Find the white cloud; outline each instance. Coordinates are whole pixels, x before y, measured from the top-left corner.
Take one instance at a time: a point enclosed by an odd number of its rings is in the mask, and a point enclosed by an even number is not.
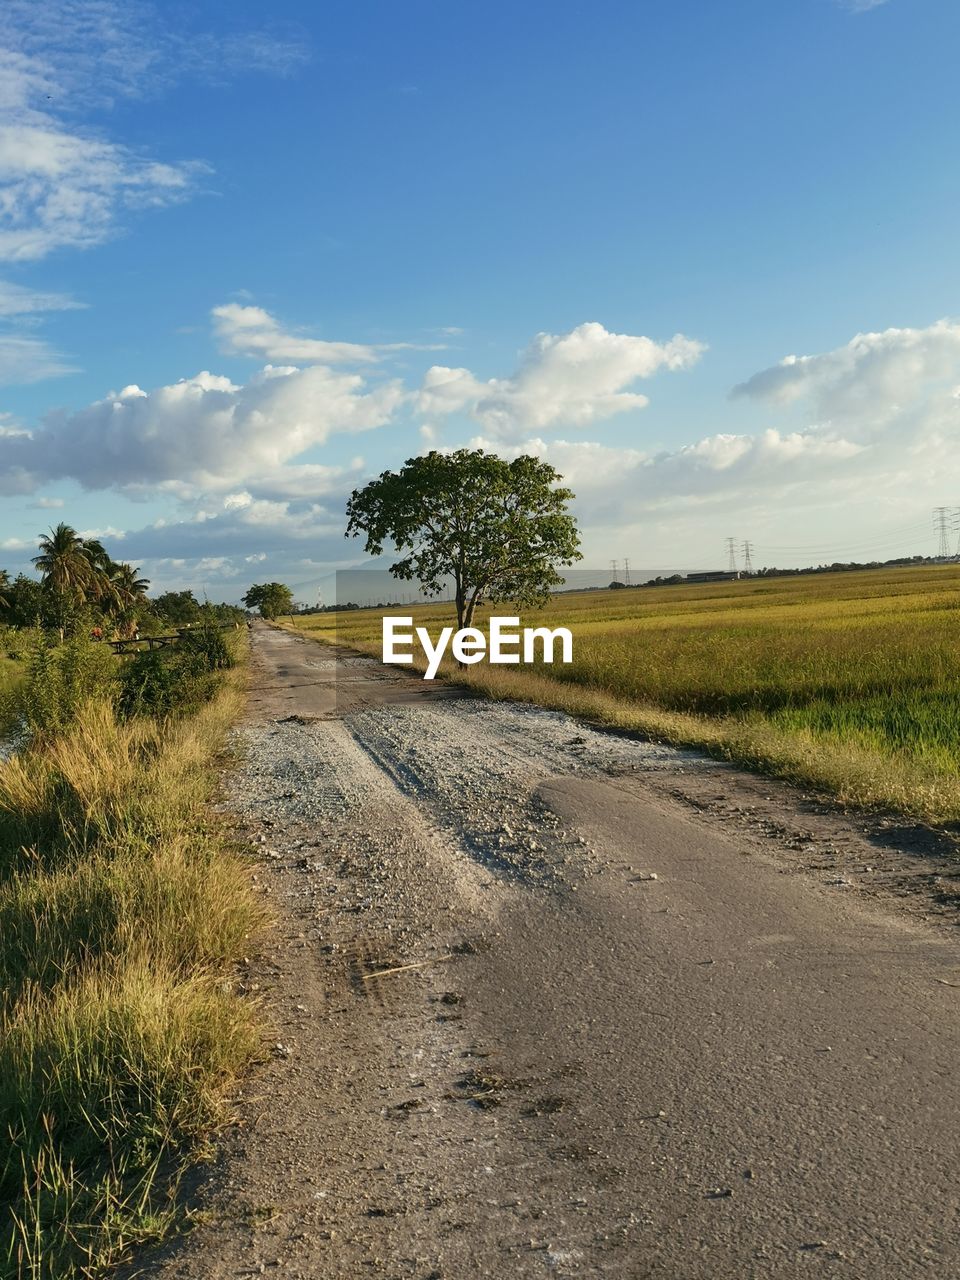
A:
[[[419,345],[405,342],[375,345],[328,341],[286,331],[270,313],[255,305],[231,303],[215,307],[212,311],[215,332],[225,352],[274,361],[287,361],[299,364],[371,364],[381,359],[388,353],[409,350],[444,350],[444,344]]]
[[[64,508],[65,504],[65,500],[61,498],[49,497],[41,497],[29,504],[31,508],[45,510],[58,510]]]
[[[625,372],[685,365],[697,352],[669,344],[628,347],[629,359],[586,341],[579,366],[564,339],[547,339],[510,379],[483,384],[466,370],[433,371],[429,393],[473,417],[480,429],[472,443],[508,455],[531,451],[554,464],[576,493],[575,508],[590,547],[629,534],[663,565],[682,548],[682,563],[696,563],[705,529],[719,546],[727,532],[750,536],[768,564],[780,553],[763,551],[763,530],[775,542],[808,540],[807,528],[827,529],[833,512],[869,512],[915,513],[960,491],[960,344],[956,326],[943,322],[923,329],[860,335],[833,351],[788,360],[749,379],[738,391],[790,416],[757,432],[711,432],[673,448],[622,447],[595,439],[556,438],[566,402],[557,387],[579,396],[573,426],[603,418],[610,396],[633,395]],[[402,441],[381,451],[371,469],[359,457],[340,467],[301,459],[335,432],[358,432],[392,419],[411,398],[398,381],[365,382],[357,373],[320,364],[305,369],[268,367],[243,385],[210,373],[147,392],[134,385],[78,412],[51,417],[31,434],[15,424],[0,432],[0,476],[10,492],[29,492],[41,483],[67,475],[92,488],[115,486],[132,495],[164,493],[181,502],[180,515],[127,535],[124,552],[159,580],[244,582],[254,573],[296,583],[305,553],[314,564],[357,563],[358,546],[344,541],[344,503],[350,488],[404,456]],[[497,431],[487,431],[480,403],[495,394],[513,410],[509,437],[498,414],[489,415]],[[618,542],[610,554],[636,553]],[[524,419],[548,424],[520,430]]]
[[[215,307],[212,312],[215,332],[225,352],[253,356],[264,360],[327,364],[348,363],[372,363],[378,359],[376,348],[370,346],[345,342],[330,342],[284,332],[274,317],[260,307],[231,303]]]
[[[849,343],[830,352],[809,356],[789,355],[777,365],[759,372],[733,390],[733,396],[750,398],[776,405],[787,405],[799,401],[810,402],[819,421],[854,421],[866,430],[875,430],[926,399],[935,388],[960,378],[960,325],[944,320],[925,328],[891,328],[882,332],[858,334]]]
[[[0,385],[27,384],[77,371],[76,366],[43,339],[33,336],[17,334],[0,334]]]
[[[142,97],[168,89],[186,75],[202,75],[207,81],[253,70],[285,74],[305,59],[303,43],[274,37],[263,31],[240,31],[225,37],[190,28],[188,17],[169,22],[159,8],[133,0],[6,0],[0,10],[0,261],[35,261],[63,247],[84,248],[99,244],[116,232],[122,214],[132,209],[162,207],[191,197],[208,166],[194,160],[157,160],[78,124],[76,113],[122,96]]]
[[[118,144],[63,126],[47,113],[9,107],[0,114],[0,261],[35,261],[62,247],[85,248],[101,243],[113,233],[123,209],[173,204],[192,194],[198,177],[207,167],[195,162],[163,163],[145,158]]]
[[[6,0],[0,10],[0,44],[49,68],[63,94],[85,103],[108,104],[118,97],[145,98],[167,90],[186,77],[199,77],[216,83],[250,71],[284,76],[304,65],[310,54],[302,35],[289,28],[284,32],[260,28],[227,32],[208,31],[193,25],[190,10],[179,11],[173,20],[161,6],[137,0]]]
[[[576,510],[587,527],[615,527],[656,522],[685,538],[691,510],[702,520],[711,509],[749,523],[764,512],[774,520],[789,520],[791,509],[822,513],[865,501],[915,508],[950,500],[960,483],[960,326],[943,321],[922,329],[890,329],[883,333],[858,335],[838,349],[815,356],[793,356],[755,375],[734,392],[801,415],[806,424],[795,430],[770,427],[756,433],[715,433],[672,449],[650,450],[612,446],[594,441],[551,440],[547,435],[514,436],[507,446],[493,435],[477,437],[470,444],[510,453],[533,452],[549,460],[577,493]]]
[[[705,348],[703,344],[680,335],[662,344],[646,337],[614,334],[596,322],[583,324],[564,335],[539,334],[528,347],[515,374],[503,379],[478,380],[468,369],[434,366],[427,372],[417,400],[418,411],[428,420],[464,412],[482,424],[483,430],[495,439],[508,439],[523,431],[542,430],[558,424],[581,426],[648,405],[647,396],[627,388],[659,371],[685,369],[696,363]]]
[[[593,442],[530,438],[498,451],[512,456],[528,452],[551,462],[576,494],[576,510],[585,524],[609,526],[634,521],[654,513],[707,504],[739,508],[757,497],[810,483],[821,484],[827,474],[855,476],[852,467],[864,448],[848,440],[824,438],[813,432],[781,433],[773,428],[756,435],[718,433],[673,450],[648,451]],[[497,449],[497,443],[478,436],[470,446]]]
[[[324,442],[333,433],[360,432],[386,424],[406,397],[398,381],[387,381],[367,390],[361,376],[317,366],[301,369],[267,367],[242,386],[208,372],[147,392],[133,384],[76,412],[50,415],[34,433],[0,437],[0,486],[7,492],[28,492],[46,480],[69,477],[92,489],[168,490],[185,496],[199,489],[233,489],[247,481],[267,485],[274,476],[279,486],[322,485],[332,472],[315,464],[287,465],[307,450]]]
[[[78,371],[76,366],[50,343],[30,332],[47,312],[77,309],[83,306],[65,294],[37,291],[0,279],[0,322],[4,327],[0,332],[0,385],[25,384]]]
[[[85,304],[74,299],[68,295],[35,290],[7,281],[0,280],[0,318],[22,317],[55,311],[83,309]]]

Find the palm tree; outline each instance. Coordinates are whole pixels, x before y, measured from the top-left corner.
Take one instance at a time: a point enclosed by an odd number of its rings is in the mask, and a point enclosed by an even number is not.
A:
[[[135,568],[130,564],[111,564],[109,585],[110,591],[110,611],[116,617],[121,618],[132,613],[138,604],[145,602],[150,579],[138,576],[141,568]]]
[[[115,620],[119,638],[128,638],[136,633],[138,625],[138,606],[145,603],[149,580],[139,577],[140,570],[126,563],[114,563],[111,567],[109,586],[111,592],[109,611]]]
[[[121,607],[122,602],[117,591],[114,579],[118,566],[112,559],[100,540],[95,538],[82,539],[82,552],[89,563],[91,572],[90,579],[86,593],[89,599],[105,606],[108,611]]]
[[[84,541],[72,527],[61,523],[47,535],[41,535],[39,542],[39,555],[33,558],[32,563],[40,572],[44,587],[54,596],[60,634],[62,639],[71,606],[83,605],[93,584],[95,571],[86,552]]]
[[[40,554],[32,559],[32,563],[40,571],[43,582],[54,592],[81,603],[85,600],[94,570],[86,551],[84,541],[74,529],[61,522],[49,535],[41,535],[39,542]]]
[[[122,607],[127,608],[141,602],[145,599],[147,589],[150,585],[149,580],[138,576],[140,572],[139,566],[135,568],[129,564],[121,562],[112,564],[110,576],[110,580],[114,593]]]

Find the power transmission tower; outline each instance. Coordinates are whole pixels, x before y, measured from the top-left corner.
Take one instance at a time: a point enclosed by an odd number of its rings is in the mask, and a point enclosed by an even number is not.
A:
[[[742,551],[744,562],[744,573],[749,574],[753,574],[752,557],[753,544],[748,540],[744,540],[742,547]]]
[[[736,539],[733,537],[727,537],[726,542],[728,561],[728,571],[731,573],[737,573],[736,556]]]
[[[626,586],[630,586],[630,576],[629,561],[626,557],[624,560],[624,583]]]
[[[612,573],[611,581],[614,582],[618,581],[618,561],[614,559],[610,561],[611,567],[611,575]]]
[[[940,506],[933,509],[933,518],[934,528],[939,537],[938,557],[946,559],[950,557],[949,542],[949,531],[952,523],[953,509],[945,506]]]

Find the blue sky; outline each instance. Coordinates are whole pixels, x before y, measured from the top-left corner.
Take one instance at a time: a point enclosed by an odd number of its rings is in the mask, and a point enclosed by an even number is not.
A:
[[[40,529],[59,519],[102,534],[116,555],[139,563],[158,586],[187,586],[235,599],[253,579],[283,578],[309,600],[328,569],[363,562],[359,546],[343,541],[343,502],[353,485],[425,448],[480,443],[505,454],[534,451],[553,462],[575,488],[589,565],[628,555],[633,564],[661,568],[719,565],[725,536],[752,540],[758,564],[936,551],[929,508],[959,504],[960,268],[956,244],[959,8],[953,0],[758,0],[452,5],[429,0],[310,4],[195,4],[185,11],[110,0],[6,0],[0,33],[0,564],[23,568]]]

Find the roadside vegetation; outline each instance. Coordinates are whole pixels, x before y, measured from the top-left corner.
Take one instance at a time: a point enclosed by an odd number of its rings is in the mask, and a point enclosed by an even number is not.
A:
[[[569,626],[575,639],[573,664],[516,668],[481,664],[461,671],[447,658],[441,673],[492,697],[534,702],[680,745],[690,745],[791,780],[829,790],[845,803],[891,807],[936,824],[960,822],[960,567],[942,566],[564,594],[553,597],[544,609],[522,611],[522,625]],[[453,623],[451,603],[381,610],[365,609],[297,617],[295,627],[318,638],[379,655],[381,614],[410,614],[432,630]],[[474,623],[482,627],[491,610],[485,606]]]
[[[262,921],[246,863],[208,814],[218,762],[241,703],[246,630],[224,629],[207,610],[174,646],[119,657],[89,634],[95,601],[42,573],[39,593],[68,592],[69,610],[56,598],[37,622],[4,632],[4,648],[15,653],[3,701],[7,720],[16,726],[18,750],[0,766],[0,1279],[55,1280],[95,1276],[129,1255],[133,1246],[159,1238],[178,1225],[177,1180],[222,1117],[229,1085],[258,1049],[255,1010],[236,993],[233,970]],[[85,593],[93,590],[82,565],[75,561]],[[137,614],[154,611],[145,599]]]

